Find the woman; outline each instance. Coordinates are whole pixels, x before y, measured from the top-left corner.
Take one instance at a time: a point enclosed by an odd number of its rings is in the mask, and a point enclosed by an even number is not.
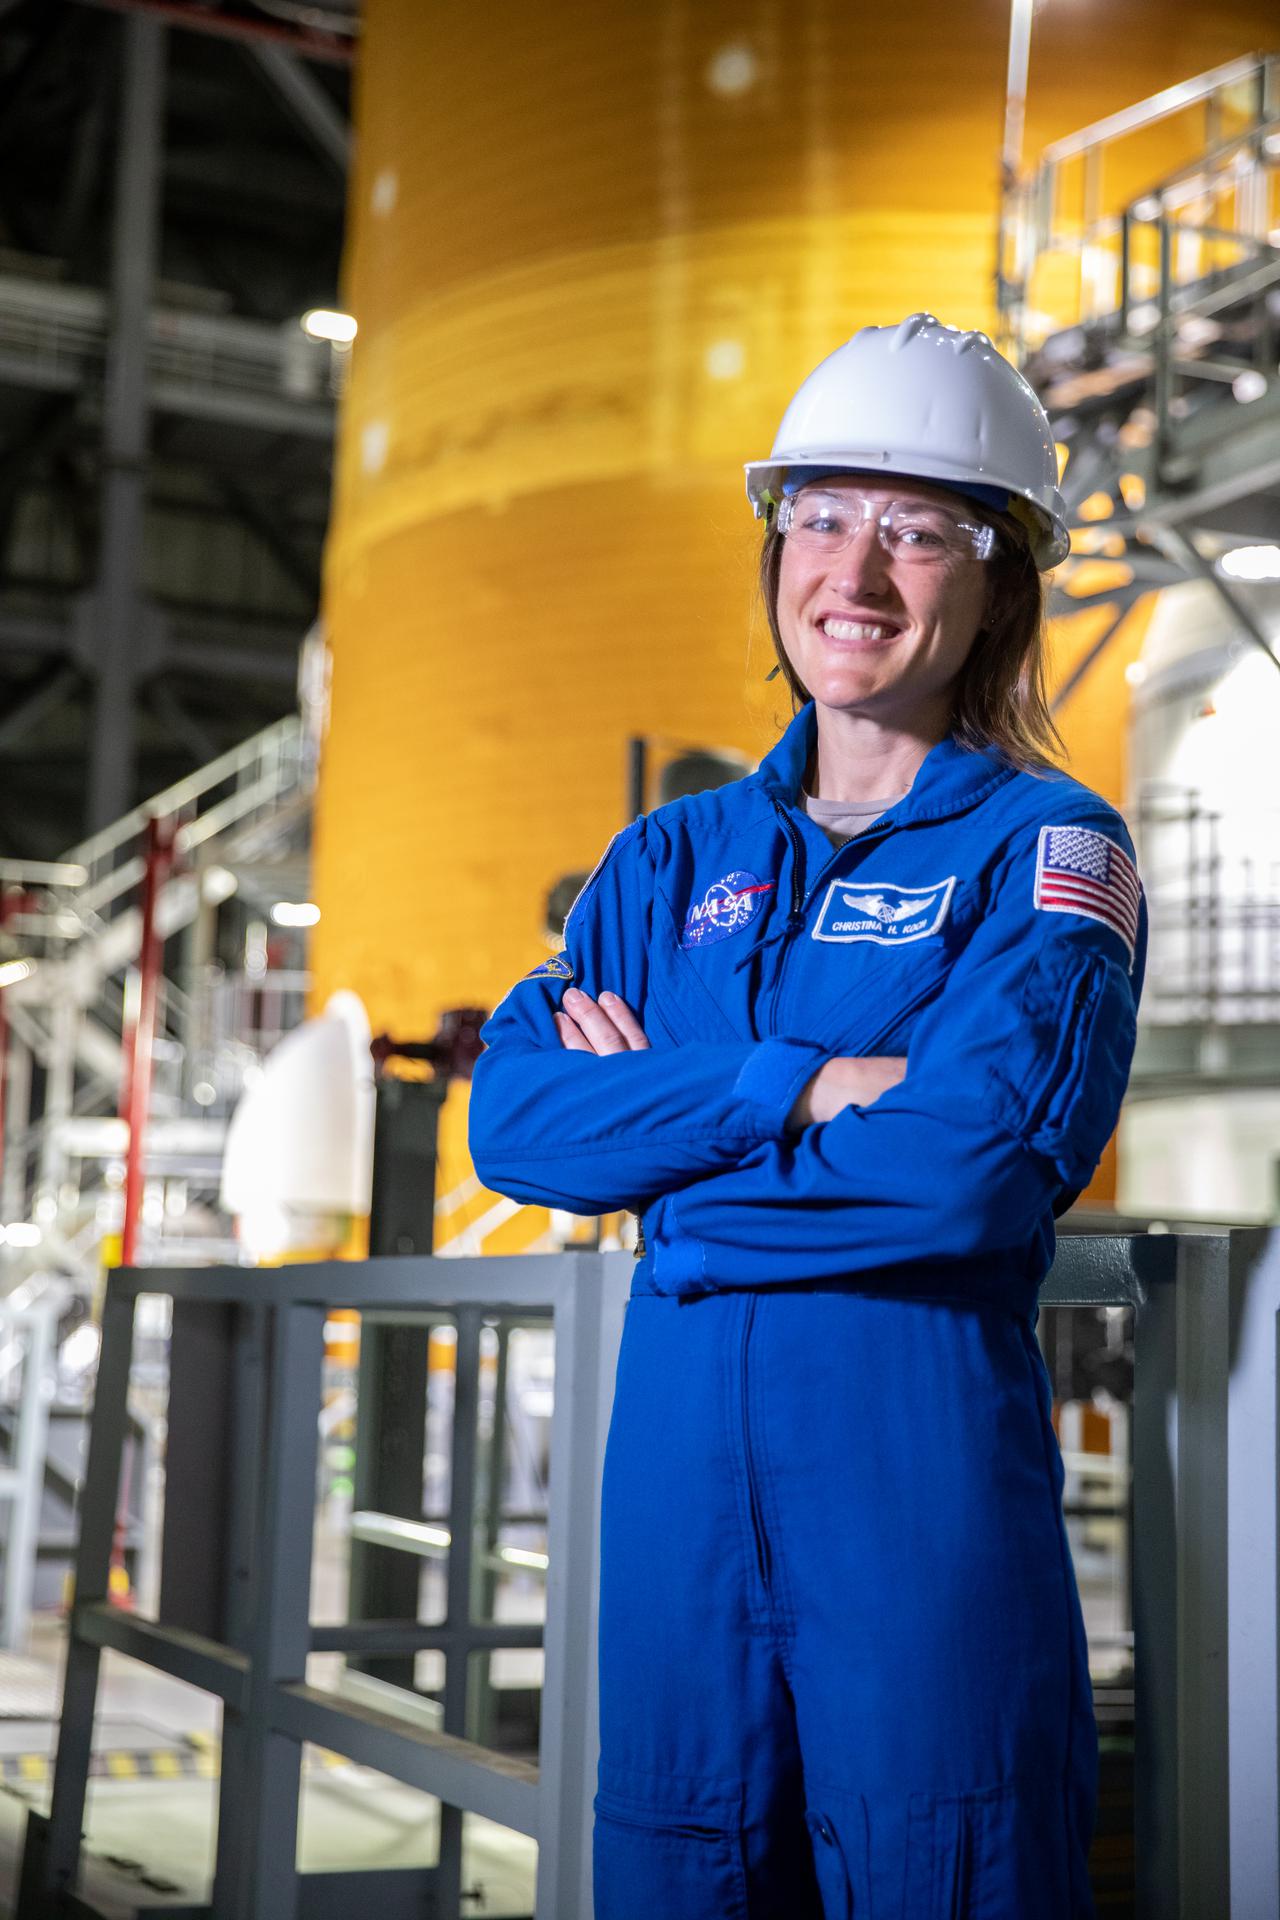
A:
[[[1033,1319],[1059,1213],[1089,1179],[1115,1122],[1134,1043],[1146,924],[1127,831],[1111,807],[1049,764],[1055,738],[1041,683],[1042,570],[1068,549],[1051,433],[1033,392],[988,341],[916,314],[895,328],[865,328],[810,376],[788,410],[770,460],[748,466],[748,493],[767,523],[761,575],[779,662],[800,710],[755,775],[642,816],[615,839],[570,915],[564,952],[511,992],[488,1025],[472,1092],[472,1147],[481,1178],[517,1198],[590,1213],[626,1206],[642,1214],[644,1246],[627,1315],[605,1473],[601,1618],[601,1754],[596,1834],[596,1920],[963,1920],[1085,1920],[1097,1753],[1083,1626],[1061,1514],[1062,1474]]]

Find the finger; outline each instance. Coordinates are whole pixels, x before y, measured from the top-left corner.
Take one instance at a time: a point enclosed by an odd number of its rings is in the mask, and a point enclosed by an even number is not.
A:
[[[569,989],[564,996],[564,1006],[590,1044],[592,1051],[602,1056],[628,1050],[627,1042],[612,1019],[591,996],[578,989]]]
[[[562,1046],[568,1050],[594,1053],[595,1049],[574,1021],[567,1015],[562,1012],[556,1011],[553,1017]]]
[[[610,992],[603,992],[600,997],[600,1004],[613,1022],[631,1050],[644,1050],[649,1048],[650,1044],[640,1022],[626,1003],[618,996]]]

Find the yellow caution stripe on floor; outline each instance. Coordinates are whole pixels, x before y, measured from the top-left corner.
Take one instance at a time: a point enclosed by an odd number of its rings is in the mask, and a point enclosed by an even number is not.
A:
[[[148,1779],[217,1778],[220,1771],[220,1746],[215,1737],[204,1733],[190,1736],[188,1745],[155,1749],[103,1750],[91,1754],[89,1776],[127,1781]],[[43,1753],[0,1754],[0,1782],[43,1786],[53,1779],[53,1757]],[[309,1747],[306,1756],[310,1766],[332,1771],[350,1764],[342,1755],[323,1748]]]

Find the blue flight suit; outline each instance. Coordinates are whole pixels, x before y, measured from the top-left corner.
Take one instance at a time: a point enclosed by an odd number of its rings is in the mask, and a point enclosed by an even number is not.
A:
[[[627,1313],[605,1469],[601,1613],[601,1754],[596,1833],[596,1920],[1087,1920],[1097,1752],[1083,1624],[1061,1511],[1062,1470],[1033,1320],[1059,1213],[1089,1180],[1114,1125],[1130,1065],[1146,941],[1145,913],[1124,822],[1097,796],[1063,774],[1030,775],[948,738],[929,752],[908,795],[838,852],[797,804],[816,729],[807,706],[753,776],[643,816],[617,836],[571,912],[564,951],[511,990],[486,1027],[471,1099],[471,1149],[481,1179],[515,1198],[587,1213],[626,1207],[642,1214],[645,1246]],[[832,1055],[907,1054],[905,1080],[869,1106],[789,1134],[786,1119],[805,1081]],[[640,1017],[652,1049],[599,1058],[560,1048],[551,1016],[571,979],[591,994],[615,990]]]

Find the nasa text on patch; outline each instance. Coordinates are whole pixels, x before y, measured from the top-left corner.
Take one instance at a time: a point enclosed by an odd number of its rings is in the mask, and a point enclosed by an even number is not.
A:
[[[1081,826],[1043,826],[1039,836],[1034,898],[1036,909],[1077,914],[1111,927],[1126,945],[1132,967],[1137,941],[1141,887],[1135,866],[1123,849],[1101,832]]]
[[[710,885],[701,899],[690,903],[679,944],[684,948],[696,948],[716,942],[742,930],[755,918],[762,900],[774,886],[775,882],[762,882],[755,874],[744,871],[732,871]]]
[[[957,877],[953,875],[928,887],[911,887],[885,882],[833,881],[824,899],[811,938],[834,943],[870,942],[890,947],[926,938],[939,930],[946,916]]]

